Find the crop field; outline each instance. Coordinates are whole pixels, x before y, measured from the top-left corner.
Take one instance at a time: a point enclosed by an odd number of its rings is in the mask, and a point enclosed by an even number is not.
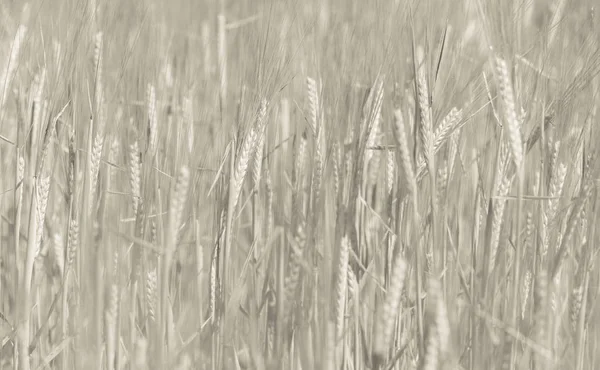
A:
[[[0,11],[0,370],[162,369],[351,370],[600,369],[599,265],[600,179],[600,23],[596,0],[306,0],[174,1],[63,0],[3,0]]]

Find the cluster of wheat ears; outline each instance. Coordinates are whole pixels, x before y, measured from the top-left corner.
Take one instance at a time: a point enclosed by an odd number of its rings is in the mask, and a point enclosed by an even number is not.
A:
[[[263,1],[215,6],[180,0],[180,7],[89,1],[0,5],[5,25],[0,30],[0,341],[0,369],[382,369],[593,369],[599,367],[600,333],[596,304],[600,287],[596,225],[599,212],[597,142],[600,58],[599,27],[586,0],[550,1],[549,11],[538,10],[540,2],[471,2],[465,14],[438,1],[389,1],[373,7],[332,0],[301,5]],[[185,18],[197,9],[210,9],[203,21]]]

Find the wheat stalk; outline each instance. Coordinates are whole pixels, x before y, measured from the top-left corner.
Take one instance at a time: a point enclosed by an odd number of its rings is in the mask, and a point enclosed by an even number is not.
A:
[[[210,26],[208,21],[203,21],[201,28],[201,42],[203,54],[203,70],[204,78],[207,79],[209,78],[212,72],[214,65],[212,62],[212,54],[211,41]]]
[[[218,46],[218,51],[217,55],[218,61],[220,82],[220,86],[219,90],[221,103],[223,110],[225,110],[227,98],[227,89],[228,81],[227,77],[228,72],[227,67],[227,43],[226,24],[226,20],[225,15],[221,14],[217,18],[218,30],[217,34]]]
[[[105,322],[106,330],[105,328],[106,341],[105,339],[106,347],[106,356],[107,370],[115,369],[117,349],[117,335],[118,329],[117,320],[119,301],[119,289],[118,284],[110,284],[110,286],[108,303],[105,312]]]
[[[97,132],[102,132],[104,124],[103,109],[104,98],[103,79],[103,66],[104,62],[103,53],[103,32],[97,32],[95,36],[94,53],[95,82],[95,92],[94,90],[95,104],[94,109],[97,117],[96,121],[98,121]]]
[[[547,343],[546,335],[548,328],[547,303],[548,305],[548,276],[546,270],[541,269],[538,273],[535,279],[534,298],[534,339],[536,339],[543,344]]]

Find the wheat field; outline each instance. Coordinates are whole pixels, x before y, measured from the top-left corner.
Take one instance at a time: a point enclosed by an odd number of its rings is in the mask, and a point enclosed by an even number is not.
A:
[[[220,369],[359,370],[600,369],[600,329],[597,305],[600,287],[598,218],[600,214],[597,110],[600,103],[600,25],[593,0],[368,0],[122,1],[114,0],[4,1],[0,3],[0,370],[71,369]]]

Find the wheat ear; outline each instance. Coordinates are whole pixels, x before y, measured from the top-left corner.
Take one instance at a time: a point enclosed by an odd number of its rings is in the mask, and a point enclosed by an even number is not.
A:
[[[401,251],[397,251],[394,261],[392,273],[385,301],[377,322],[377,331],[378,335],[375,337],[374,354],[379,360],[384,360],[390,347],[395,326],[394,324],[399,312],[401,297],[403,293],[408,265],[401,253]]]
[[[169,300],[169,279],[171,272],[171,267],[174,253],[176,249],[178,232],[182,222],[183,211],[187,197],[190,178],[190,173],[188,167],[184,166],[180,170],[176,184],[171,196],[171,203],[169,209],[169,219],[165,249],[161,269],[161,290],[160,318],[161,320],[160,333],[162,339],[167,332],[167,327],[169,322],[169,314],[170,308],[168,304]],[[169,350],[175,343],[167,343],[161,352],[161,363],[165,362],[164,352]]]

